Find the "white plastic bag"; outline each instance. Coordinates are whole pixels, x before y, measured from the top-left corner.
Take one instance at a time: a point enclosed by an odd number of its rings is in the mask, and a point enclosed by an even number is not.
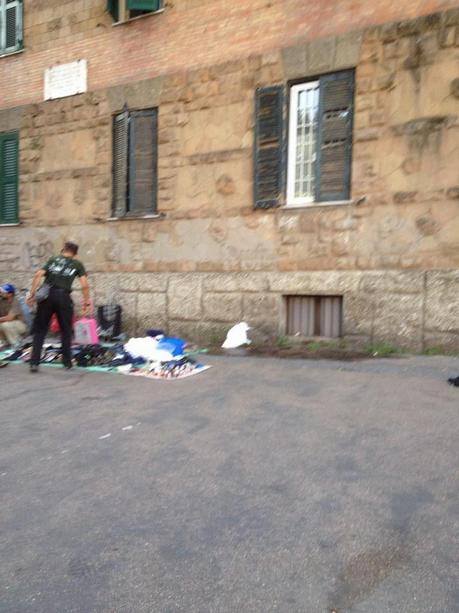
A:
[[[230,349],[239,347],[243,345],[247,345],[251,343],[250,339],[247,336],[247,332],[251,329],[246,322],[241,322],[234,326],[228,331],[226,339],[223,344],[222,347],[226,349]]]

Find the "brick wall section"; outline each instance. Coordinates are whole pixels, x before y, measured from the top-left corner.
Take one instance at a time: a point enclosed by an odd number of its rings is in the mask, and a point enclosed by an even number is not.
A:
[[[47,66],[86,58],[89,63],[89,89],[99,89],[118,83],[126,83],[195,67],[210,65],[289,46],[298,42],[342,33],[371,25],[409,18],[458,6],[457,0],[388,0],[384,2],[370,2],[363,0],[286,0],[281,2],[268,0],[173,0],[167,0],[164,13],[141,19],[121,26],[113,27],[111,18],[105,11],[105,0],[36,0],[25,3],[25,52],[11,57],[0,58],[0,107],[5,108],[40,101],[43,95],[43,73]]]

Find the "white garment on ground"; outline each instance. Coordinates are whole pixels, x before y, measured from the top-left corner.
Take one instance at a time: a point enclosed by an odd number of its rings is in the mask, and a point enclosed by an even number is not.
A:
[[[157,348],[159,342],[155,338],[149,337],[143,337],[141,338],[132,338],[124,345],[124,349],[133,357],[136,358],[140,357],[146,360],[157,362],[165,362],[174,359],[174,356],[168,351]]]
[[[228,331],[226,339],[223,344],[222,347],[226,349],[235,348],[239,347],[245,344],[249,344],[252,342],[247,338],[247,333],[250,328],[246,322],[241,322],[234,326]]]
[[[14,320],[12,321],[4,322],[0,323],[0,337],[5,338],[10,345],[14,345],[20,341],[22,337],[26,334],[27,328],[24,322],[19,320]]]

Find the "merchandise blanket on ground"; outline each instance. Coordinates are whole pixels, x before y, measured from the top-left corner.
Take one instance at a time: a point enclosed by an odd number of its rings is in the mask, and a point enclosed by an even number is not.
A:
[[[95,345],[73,345],[72,350],[72,359],[74,367],[91,372],[104,372],[145,377],[155,379],[179,379],[192,376],[208,370],[210,366],[198,362],[194,356],[201,351],[185,351],[185,343],[179,339],[167,338],[162,346],[159,338],[156,343],[153,339],[149,339],[148,347],[155,350],[145,357],[138,352],[134,356],[126,350],[130,345],[99,344]],[[0,353],[0,360],[13,364],[27,363],[30,359],[31,343],[23,343],[23,345]],[[44,345],[40,366],[61,367],[61,349],[60,344],[48,343]]]

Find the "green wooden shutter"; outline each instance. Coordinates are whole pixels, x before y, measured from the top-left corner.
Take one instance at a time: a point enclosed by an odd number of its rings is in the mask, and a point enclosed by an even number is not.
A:
[[[265,88],[257,89],[256,94],[255,123],[254,168],[254,207],[264,209],[280,206],[283,202],[284,174],[284,113],[283,104],[284,94],[282,85]]]
[[[23,37],[22,30],[22,0],[16,0],[7,4],[6,4],[4,16],[5,31],[4,35],[5,37],[3,45],[6,52],[13,52],[22,48]],[[0,14],[0,25],[2,16]]]
[[[132,10],[153,11],[151,12],[158,11],[161,7],[161,0],[127,0],[127,6],[128,10]]]
[[[116,23],[119,19],[119,0],[107,0],[107,10],[111,15]]]
[[[130,117],[129,128],[129,214],[136,216],[150,214],[156,212],[157,202],[157,109],[151,109],[143,111],[133,112]]]
[[[316,169],[316,202],[347,200],[350,196],[351,167],[352,153],[352,138],[354,95],[354,71],[350,70],[327,75],[320,77],[318,143]]]
[[[129,115],[128,112],[124,112],[114,117],[113,124],[113,215],[116,217],[123,217],[128,209],[128,205],[127,201],[128,197],[128,132]]]
[[[18,133],[0,134],[0,223],[7,224],[19,223],[18,198]]]

